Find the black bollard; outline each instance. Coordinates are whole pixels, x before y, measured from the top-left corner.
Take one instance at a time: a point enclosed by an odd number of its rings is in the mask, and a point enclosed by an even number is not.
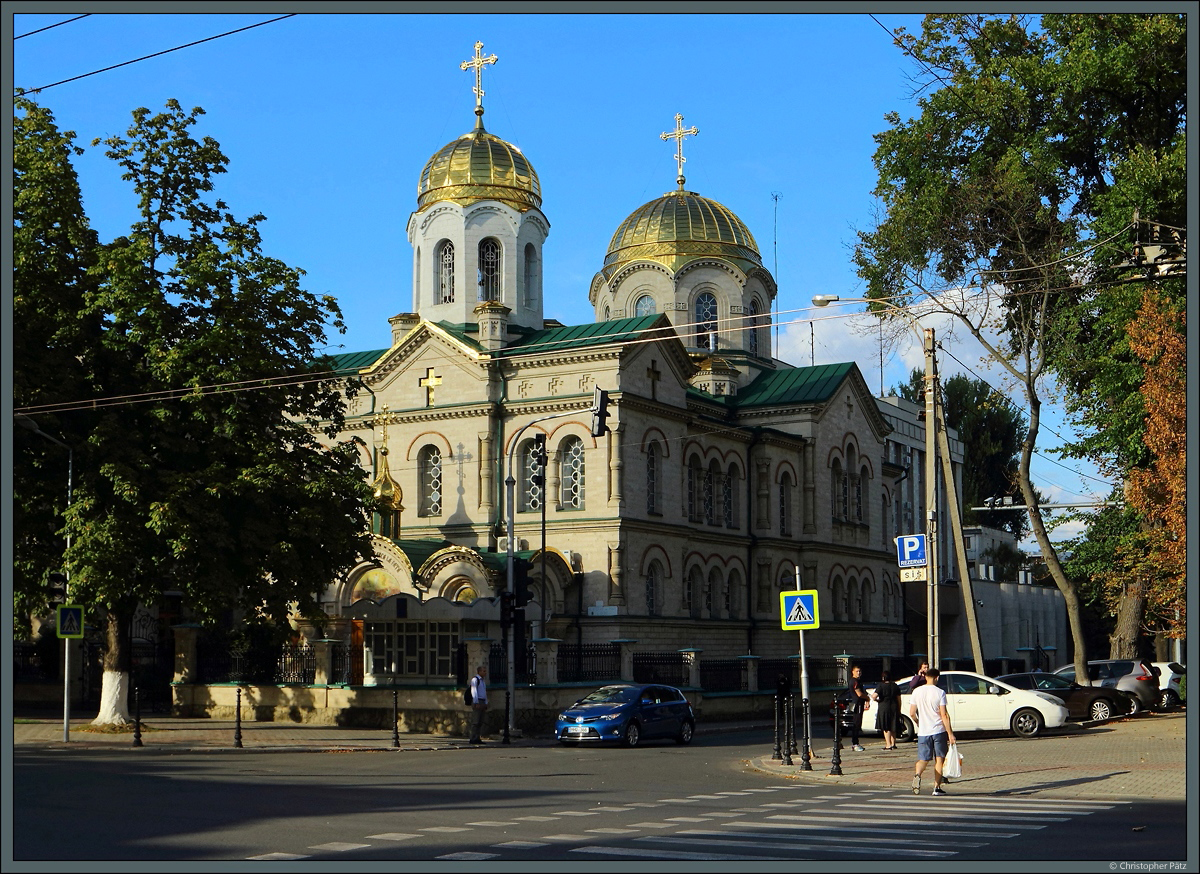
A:
[[[398,727],[398,690],[393,689],[393,708],[392,731],[392,748],[397,750],[400,746]]]
[[[773,753],[771,758],[774,762],[782,759],[781,753],[780,732],[780,721],[782,708],[780,698],[780,694],[777,690],[774,701],[774,742]]]
[[[790,691],[784,698],[784,735],[782,747],[782,764],[789,766],[793,765],[792,756],[792,744],[789,739],[794,731],[792,708],[792,697]]]
[[[809,732],[809,713],[810,703],[808,698],[803,698],[801,704],[802,734],[802,741],[801,770],[806,771],[811,771],[812,767],[810,759],[811,742]]]
[[[135,708],[133,741],[132,745],[135,747],[142,747],[143,743],[141,738],[140,719],[140,688],[135,685],[134,692]]]
[[[508,714],[510,713],[510,694],[506,689],[505,698],[505,710],[503,735],[502,744],[511,744],[510,738]]]
[[[243,748],[241,728],[241,690],[238,686],[236,696],[235,726],[234,741],[234,748]]]
[[[843,773],[840,766],[841,762],[840,752],[841,744],[841,713],[836,706],[830,708],[833,715],[833,747],[830,776],[841,776]]]
[[[788,745],[788,751],[791,756],[796,756],[798,751],[796,740],[796,728],[795,695],[790,690],[787,699],[788,719],[789,729],[787,732],[786,738]]]

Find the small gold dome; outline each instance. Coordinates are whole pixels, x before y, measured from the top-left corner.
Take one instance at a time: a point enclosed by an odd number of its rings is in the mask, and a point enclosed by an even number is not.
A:
[[[418,212],[438,201],[450,201],[463,205],[484,200],[496,200],[509,204],[522,212],[541,206],[540,182],[532,166],[517,147],[484,130],[480,117],[473,131],[447,144],[431,157],[423,169],[418,186]]]
[[[762,266],[757,244],[746,225],[730,210],[718,202],[684,190],[669,192],[634,211],[618,228],[612,238],[605,258],[603,272],[609,276],[620,266],[635,260],[654,260],[673,270],[698,257],[722,257],[735,261],[743,271]]]
[[[373,484],[374,497],[378,504],[389,509],[399,511],[404,509],[402,503],[403,497],[401,488],[391,475],[388,463],[388,451],[386,444],[380,451],[382,466],[382,470]]]

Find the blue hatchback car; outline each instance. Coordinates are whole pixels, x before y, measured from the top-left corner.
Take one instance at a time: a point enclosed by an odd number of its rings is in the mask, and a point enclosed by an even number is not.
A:
[[[556,725],[556,736],[561,743],[600,742],[620,742],[629,747],[635,747],[645,739],[668,737],[680,744],[689,744],[694,736],[695,720],[691,706],[679,688],[660,685],[613,684],[600,687],[559,714]]]

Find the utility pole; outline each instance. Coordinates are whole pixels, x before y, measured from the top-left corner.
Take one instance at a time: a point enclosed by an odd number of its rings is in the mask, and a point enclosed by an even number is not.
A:
[[[924,329],[925,385],[925,480],[926,540],[928,581],[927,598],[927,659],[931,667],[940,669],[939,630],[937,526],[938,491],[937,486],[936,394],[936,363],[934,353],[935,334],[933,329]]]

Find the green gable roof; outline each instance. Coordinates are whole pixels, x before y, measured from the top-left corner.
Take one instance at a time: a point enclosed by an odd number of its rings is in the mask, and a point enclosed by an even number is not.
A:
[[[648,331],[655,327],[664,316],[654,314],[643,316],[577,325],[548,328],[533,332],[515,340],[505,347],[504,354],[536,353],[541,354],[581,349],[602,345],[624,343],[643,339]]]
[[[345,353],[329,356],[325,359],[318,359],[315,365],[320,369],[326,360],[330,363],[326,369],[340,375],[353,375],[365,368],[369,367],[377,361],[389,350],[385,349]]]
[[[821,403],[829,400],[855,366],[853,362],[766,371],[738,393],[734,400],[738,407],[791,404]]]

